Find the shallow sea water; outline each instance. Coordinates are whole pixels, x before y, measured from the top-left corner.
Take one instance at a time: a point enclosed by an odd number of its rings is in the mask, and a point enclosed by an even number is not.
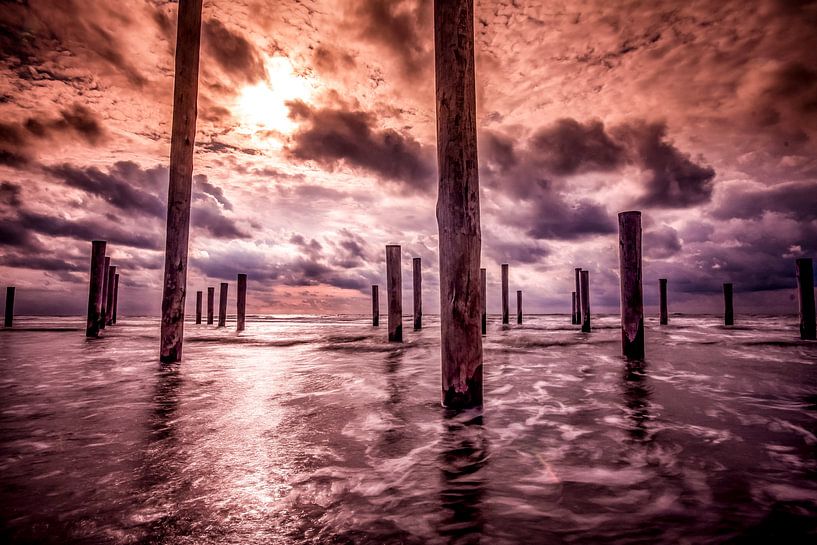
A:
[[[523,326],[503,327],[492,319],[485,342],[485,405],[483,413],[447,414],[439,405],[439,327],[435,317],[426,316],[426,329],[413,333],[408,317],[405,344],[386,343],[386,327],[372,328],[366,317],[252,317],[245,333],[187,324],[183,364],[162,369],[157,363],[158,320],[125,317],[100,340],[85,340],[78,318],[22,318],[0,336],[0,535],[2,543],[308,543],[312,544],[563,543],[590,544],[817,543],[817,343],[800,342],[793,317],[739,316],[739,326],[725,329],[714,316],[672,316],[669,327],[647,321],[647,363],[634,369],[621,360],[617,316],[594,317],[594,332],[582,335],[566,316],[531,316]]]

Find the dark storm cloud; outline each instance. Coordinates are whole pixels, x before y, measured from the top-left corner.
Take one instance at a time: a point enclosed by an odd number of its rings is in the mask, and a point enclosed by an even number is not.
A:
[[[682,245],[677,231],[670,226],[665,225],[652,229],[646,230],[643,234],[643,246],[646,257],[657,259],[666,259],[678,254],[682,249]]]
[[[588,200],[581,200],[573,204],[566,202],[557,194],[543,195],[533,202],[533,211],[523,224],[529,226],[527,233],[537,239],[550,239],[573,240],[592,235],[615,233],[615,224],[611,216],[603,206]]]
[[[297,246],[312,259],[319,259],[323,249],[322,245],[315,239],[308,241],[300,234],[294,234],[289,241],[292,244]]]
[[[218,207],[210,205],[192,207],[191,213],[191,229],[202,229],[214,238],[227,239],[246,239],[251,238],[249,234],[238,227],[235,221],[224,216]]]
[[[326,167],[334,169],[343,164],[353,168],[363,169],[415,192],[428,192],[432,187],[434,170],[432,151],[424,147],[409,135],[390,129],[378,129],[375,115],[365,111],[328,108],[313,108],[301,101],[289,102],[290,117],[301,124],[285,152],[292,158],[304,161],[314,161]]]
[[[312,64],[318,71],[323,73],[334,74],[340,71],[351,71],[355,69],[356,65],[355,59],[351,54],[336,47],[321,44],[313,48]]]
[[[762,188],[747,188],[743,185],[733,184],[727,186],[719,197],[719,205],[713,210],[713,217],[720,219],[730,219],[734,218],[749,219],[759,219],[767,212],[772,212],[784,215],[800,221],[813,221],[817,219],[817,180],[782,183]]]
[[[222,189],[209,182],[207,176],[203,175],[196,175],[194,178],[194,200],[199,200],[211,198],[223,206],[223,208],[227,210],[233,210],[233,205],[224,194]]]
[[[526,264],[539,262],[542,258],[547,257],[550,253],[548,248],[538,243],[525,241],[517,242],[511,242],[493,239],[495,238],[486,232],[484,237],[486,253],[496,261],[502,263],[521,263]]]
[[[0,185],[0,204],[7,206],[16,207],[21,204],[20,194],[21,192],[21,187],[17,184],[7,181],[3,181]]]
[[[366,242],[364,238],[359,235],[354,233],[347,229],[341,229],[338,234],[340,239],[333,242],[335,250],[331,263],[344,269],[350,269],[365,265],[369,260],[369,253],[366,248]]]
[[[75,262],[65,260],[57,257],[45,256],[34,256],[27,254],[7,254],[0,257],[0,266],[55,272],[81,272],[85,269]]]
[[[121,228],[112,224],[112,222],[98,219],[90,219],[74,220],[23,210],[19,212],[17,220],[21,228],[30,230],[38,234],[56,237],[64,237],[82,241],[88,241],[98,239],[105,239],[111,243],[143,249],[159,249],[162,239],[160,232],[145,234]]]
[[[626,150],[619,144],[613,141],[600,121],[592,120],[584,124],[572,119],[559,119],[552,125],[538,130],[531,139],[531,151],[536,155],[535,160],[546,168],[550,172],[557,175],[569,175],[592,171],[611,171],[621,166],[626,160]]]
[[[210,55],[226,73],[234,79],[248,83],[254,83],[261,80],[266,79],[266,71],[262,59],[255,47],[244,37],[232,30],[216,19],[209,19],[203,23],[203,29],[202,40],[206,54]]]

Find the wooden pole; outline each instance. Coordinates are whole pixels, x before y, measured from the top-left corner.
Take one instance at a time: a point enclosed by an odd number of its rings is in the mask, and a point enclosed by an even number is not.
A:
[[[113,303],[112,320],[112,324],[116,324],[117,320],[118,298],[118,294],[120,274],[116,273],[114,277],[114,294]]]
[[[380,315],[379,308],[379,285],[372,285],[372,324],[375,328],[379,326],[379,319]]]
[[[590,312],[589,285],[589,271],[582,270],[580,274],[580,295],[582,324],[581,331],[589,333],[591,331]]]
[[[246,306],[247,275],[248,274],[239,273],[237,279],[237,331],[243,331],[245,328]]]
[[[482,369],[483,358],[480,325],[479,275],[481,244],[477,147],[477,130],[474,58],[474,21],[473,0],[436,0],[434,6],[435,61],[438,171],[439,175],[437,214],[439,233],[442,402],[444,406],[456,409],[481,406],[483,398]]]
[[[421,258],[417,257],[413,259],[413,299],[414,321],[414,330],[422,330],[422,283],[421,262]]]
[[[481,311],[481,331],[482,335],[487,335],[487,270],[484,268],[480,268],[480,289]]]
[[[667,293],[667,279],[659,279],[660,310],[660,325],[668,325],[668,316]]]
[[[110,264],[111,258],[106,256],[105,260],[103,276],[102,299],[102,302],[100,318],[100,329],[105,329],[106,325],[107,307],[107,303],[109,287],[109,277]]]
[[[813,262],[811,258],[802,258],[796,260],[796,270],[797,286],[799,306],[800,330],[801,339],[806,340],[813,340],[817,339],[817,322],[815,318],[815,303],[813,269]]]
[[[509,279],[508,264],[501,264],[501,301],[502,323],[505,324],[509,324]]]
[[[516,293],[517,297],[517,324],[522,324],[522,291],[518,289]]]
[[[402,285],[401,262],[401,249],[400,245],[386,245],[387,288],[388,330],[388,340],[391,342],[402,342]]]
[[[214,305],[215,287],[208,287],[207,300],[207,325],[214,325]]]
[[[186,290],[190,211],[191,205],[193,158],[196,127],[202,0],[179,0],[175,62],[174,96],[169,174],[168,204],[162,309],[160,361],[166,363],[176,362],[182,360],[184,309]]]
[[[572,324],[577,324],[577,314],[578,310],[577,305],[577,292],[573,291],[572,294]]]
[[[218,327],[226,327],[227,309],[228,283],[221,283],[220,286],[219,311],[218,322]]]
[[[730,326],[734,325],[733,295],[733,283],[723,283],[723,289],[725,310],[724,311],[724,326]]]
[[[583,323],[582,316],[581,289],[581,268],[574,268],[575,275],[575,279],[576,307],[575,322],[574,323],[578,325]]]
[[[92,242],[92,247],[89,278],[89,294],[86,327],[86,337],[99,337],[99,332],[102,313],[102,303],[103,285],[105,276],[105,263],[106,241],[96,240]]]
[[[202,324],[202,314],[203,292],[198,290],[196,293],[196,319],[195,324]]]
[[[16,288],[12,286],[8,286],[6,290],[5,310],[4,321],[4,328],[10,328],[13,326],[14,304],[15,294]]]
[[[106,311],[104,317],[106,325],[113,325],[113,316],[114,296],[115,286],[116,266],[110,266],[108,269],[108,289],[106,307]]]
[[[619,228],[620,289],[622,354],[628,359],[637,360],[643,360],[645,355],[644,342],[644,324],[642,278],[642,245],[641,212],[636,211],[618,213]]]

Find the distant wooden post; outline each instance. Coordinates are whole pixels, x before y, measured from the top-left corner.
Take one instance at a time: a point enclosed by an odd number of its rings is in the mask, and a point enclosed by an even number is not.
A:
[[[372,324],[375,328],[379,326],[379,319],[380,315],[379,308],[379,285],[372,285]]]
[[[203,292],[198,290],[196,293],[196,319],[195,324],[202,324],[202,314]]]
[[[482,339],[480,328],[479,276],[481,244],[477,147],[477,130],[474,58],[474,23],[473,0],[434,1],[434,20],[438,171],[439,177],[437,211],[439,234],[442,400],[444,406],[457,409],[482,405]]]
[[[237,331],[243,331],[245,328],[246,306],[247,275],[247,274],[242,273],[237,276]]]
[[[421,260],[420,256],[413,259],[413,299],[414,321],[414,330],[418,330],[422,329],[422,281]]]
[[[516,293],[517,297],[517,324],[522,324],[522,291],[518,289]]]
[[[574,323],[578,325],[583,323],[582,316],[582,309],[583,307],[581,301],[581,268],[575,268],[575,279],[576,307],[575,321]]]
[[[577,310],[578,312],[577,303],[577,292],[573,291],[572,294],[572,324],[577,324]]]
[[[106,241],[94,240],[92,244],[89,279],[89,294],[86,327],[86,337],[98,337],[102,314],[102,300],[104,279],[106,275],[105,263]]]
[[[501,264],[501,301],[502,323],[505,324],[509,324],[509,279],[508,264]]]
[[[220,286],[219,311],[218,322],[218,327],[226,327],[227,309],[228,283],[221,283]]]
[[[800,325],[800,331],[801,339],[806,340],[813,340],[817,339],[817,322],[815,319],[815,302],[813,272],[813,262],[811,258],[802,258],[796,260],[796,273],[798,293]]]
[[[174,97],[169,172],[168,204],[162,309],[160,361],[166,363],[176,362],[182,359],[184,315],[186,288],[194,145],[196,129],[199,61],[201,28],[202,0],[179,0],[175,61]]]
[[[116,324],[117,320],[118,298],[118,294],[120,274],[116,273],[114,277],[114,292],[113,303],[112,320],[112,324]]]
[[[724,283],[723,286],[724,302],[725,306],[724,317],[724,326],[730,326],[734,325],[733,295],[733,283]]]
[[[106,325],[113,325],[113,314],[114,298],[115,286],[116,266],[110,266],[108,269],[108,287],[106,307],[105,315],[104,317]]]
[[[668,316],[667,293],[667,279],[659,279],[660,312],[660,325],[668,325]]]
[[[207,300],[207,325],[214,325],[214,305],[215,287],[208,287]]]
[[[107,307],[107,301],[109,289],[109,277],[110,264],[111,258],[106,256],[105,260],[103,277],[102,298],[102,302],[99,329],[105,329],[106,325]]]
[[[583,269],[580,274],[580,295],[582,324],[581,331],[584,332],[591,332],[590,310],[589,287],[589,271]]]
[[[402,284],[401,261],[401,249],[400,245],[386,245],[387,288],[388,330],[388,340],[392,342],[402,342],[403,338],[402,333]]]
[[[13,325],[14,304],[15,292],[16,291],[15,287],[9,286],[6,290],[5,310],[4,321],[4,328],[11,328]]]
[[[482,335],[487,335],[487,270],[484,268],[480,268],[480,296],[481,304],[481,331]]]
[[[637,360],[643,360],[645,355],[644,340],[644,326],[642,272],[642,243],[641,212],[636,211],[618,213],[619,228],[620,289],[622,354],[628,359]]]

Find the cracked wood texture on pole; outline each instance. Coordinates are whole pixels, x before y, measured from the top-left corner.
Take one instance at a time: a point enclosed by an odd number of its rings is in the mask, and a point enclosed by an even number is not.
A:
[[[800,323],[800,334],[802,340],[813,340],[817,339],[817,323],[815,319],[815,302],[813,272],[813,262],[811,258],[802,258],[796,260],[796,273]]]
[[[733,283],[723,283],[724,305],[724,326],[730,326],[734,325],[733,293]]]
[[[372,325],[375,327],[379,326],[379,319],[380,315],[379,308],[379,285],[372,285]]]
[[[162,308],[160,361],[166,363],[181,361],[182,356],[184,315],[186,289],[194,144],[196,127],[199,61],[201,30],[202,0],[179,0],[175,64],[174,95],[169,176],[168,203]]]
[[[505,324],[509,324],[509,264],[501,264],[501,301],[502,323]]]
[[[644,342],[644,324],[642,278],[642,242],[641,213],[637,211],[626,211],[618,214],[619,226],[620,289],[622,354],[628,359],[635,360],[643,360],[645,355]]]
[[[89,294],[86,327],[86,337],[98,337],[102,313],[103,285],[105,274],[105,263],[106,241],[96,240],[92,242],[92,247],[89,278]]]
[[[660,312],[660,325],[668,325],[668,315],[667,292],[667,279],[659,279],[659,294],[660,302],[659,300]]]
[[[220,286],[219,311],[218,322],[218,327],[225,327],[226,325],[227,313],[228,283],[221,283]]]
[[[245,329],[246,307],[247,274],[241,273],[237,275],[237,331],[242,331]]]
[[[576,312],[574,318],[574,323],[578,325],[583,324],[582,317],[581,288],[581,268],[575,268]]]
[[[418,330],[422,329],[422,283],[421,258],[417,257],[413,259],[413,300],[414,322],[414,330]]]
[[[435,69],[438,170],[439,176],[437,214],[439,237],[442,405],[455,409],[481,406],[483,398],[483,357],[480,318],[479,274],[481,244],[475,91],[474,36],[473,0],[434,0]]]
[[[401,261],[401,249],[400,245],[386,245],[387,300],[388,326],[388,340],[391,342],[402,342],[403,338],[402,333],[402,284]]]
[[[12,286],[8,286],[6,290],[5,310],[4,321],[4,328],[11,328],[13,325],[13,313],[15,293],[16,289]]]

